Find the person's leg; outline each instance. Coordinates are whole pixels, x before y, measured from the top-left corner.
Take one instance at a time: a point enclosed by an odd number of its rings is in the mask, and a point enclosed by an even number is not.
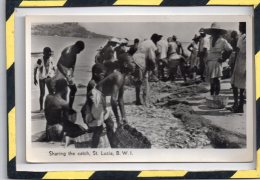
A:
[[[171,75],[170,79],[173,81],[174,81],[177,75],[177,74],[179,63],[177,60],[173,60],[175,61],[172,65],[171,69],[170,70]]]
[[[220,85],[220,81],[219,78],[215,78],[215,95],[219,95],[221,87]]]
[[[213,78],[211,78],[210,81],[210,95],[212,95],[213,97],[215,90],[215,83]]]
[[[240,89],[240,93],[239,106],[239,110],[242,114],[244,112],[243,108],[245,100],[244,97],[244,93],[245,89]]]
[[[149,85],[148,74],[145,74],[143,85],[143,102],[145,106],[148,106],[150,102],[149,101]]]
[[[136,96],[136,105],[142,105],[140,97],[141,86],[142,85],[138,84],[135,86]]]
[[[157,73],[159,81],[161,78],[162,80],[162,68],[163,64],[162,66],[162,60],[160,59],[159,58],[157,66],[158,68],[158,72]]]
[[[136,105],[142,105],[141,99],[140,96],[142,82],[143,76],[142,78],[143,74],[142,76],[142,70],[140,68],[136,68],[134,76],[135,76],[136,81],[135,85],[136,97]]]
[[[186,77],[187,71],[186,73],[185,63],[183,59],[181,59],[179,64],[182,76],[184,80],[185,81],[186,81]]]
[[[200,57],[200,62],[199,67],[200,71],[199,69],[200,73],[201,79],[203,81],[205,81],[204,73],[205,69],[204,57]]]
[[[168,74],[169,80],[170,80],[174,81],[175,77],[174,76],[174,69],[175,68],[172,67],[168,68]]]
[[[52,87],[51,82],[51,78],[46,78],[45,81],[49,94],[54,94],[54,89]]]
[[[234,103],[232,109],[233,110],[238,107],[238,88],[236,87],[232,84],[233,93]]]
[[[43,101],[45,94],[45,80],[43,79],[44,80],[40,79],[39,81],[40,95],[39,100],[40,106],[40,110],[43,110]]]
[[[93,127],[93,132],[92,143],[91,148],[97,148],[99,144],[100,138],[103,130],[103,126],[102,125],[94,128]]]
[[[75,97],[76,91],[77,93],[77,88],[75,84],[71,85],[69,85],[70,90],[69,99],[69,107],[72,109]]]

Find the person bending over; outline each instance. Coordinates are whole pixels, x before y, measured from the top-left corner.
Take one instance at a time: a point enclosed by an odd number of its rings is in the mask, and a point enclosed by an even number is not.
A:
[[[74,81],[74,75],[75,67],[77,56],[85,47],[84,42],[82,41],[77,41],[76,43],[71,46],[65,48],[62,52],[59,60],[57,64],[57,70],[58,68],[57,75],[57,79],[64,78],[67,80],[70,89],[69,100],[69,105],[70,109],[72,109],[75,96],[76,92],[77,92],[77,88]]]
[[[67,146],[69,142],[69,138],[74,138],[84,133],[85,129],[79,125],[72,122],[69,119],[71,112],[69,105],[64,99],[67,95],[68,90],[68,86],[66,80],[64,79],[60,79],[56,81],[55,87],[56,93],[54,94],[50,94],[46,97],[45,104],[45,117],[47,121],[46,130],[47,140],[50,141],[61,141],[64,136],[65,136],[66,142],[65,146]]]

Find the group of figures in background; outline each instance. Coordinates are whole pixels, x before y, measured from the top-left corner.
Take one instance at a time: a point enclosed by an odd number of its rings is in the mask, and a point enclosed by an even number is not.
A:
[[[236,31],[232,32],[231,41],[227,41],[223,36],[228,32],[224,29],[222,29],[218,23],[212,23],[211,28],[200,28],[199,35],[195,35],[187,49],[190,51],[190,56],[186,54],[181,43],[174,34],[172,37],[164,37],[155,33],[148,39],[142,41],[138,39],[134,39],[134,44],[130,45],[128,38],[120,39],[115,37],[110,39],[105,46],[99,49],[95,59],[95,63],[92,68],[92,77],[87,86],[86,101],[81,110],[83,120],[88,127],[88,130],[70,120],[74,115],[73,104],[77,88],[74,81],[74,71],[78,54],[85,49],[85,45],[83,41],[79,41],[63,50],[56,66],[51,57],[52,51],[49,47],[45,47],[43,51],[43,58],[39,59],[34,67],[34,85],[39,84],[40,90],[40,110],[44,111],[47,122],[46,131],[46,137],[48,141],[61,141],[65,136],[65,144],[68,144],[69,138],[77,137],[86,132],[93,132],[91,148],[97,148],[100,140],[101,133],[106,126],[107,120],[114,116],[116,120],[117,129],[127,124],[127,119],[124,106],[124,88],[127,77],[131,77],[136,90],[136,99],[135,104],[140,105],[149,106],[149,81],[176,81],[182,79],[187,82],[187,78],[194,80],[199,77],[201,82],[208,82],[210,85],[210,95],[215,96],[219,95],[221,87],[221,82],[220,80],[223,75],[223,70],[222,63],[228,60],[231,71],[231,82],[234,98],[234,104],[230,110],[235,113],[244,113],[243,106],[245,101],[246,63],[246,22],[239,22],[240,37]],[[107,95],[111,97],[111,106],[113,114],[108,110],[106,100]],[[46,98],[44,104],[45,86],[47,86],[49,93]],[[39,83],[36,76],[39,69]],[[69,89],[69,98],[67,101],[68,87]],[[205,35],[210,35],[208,40]]]

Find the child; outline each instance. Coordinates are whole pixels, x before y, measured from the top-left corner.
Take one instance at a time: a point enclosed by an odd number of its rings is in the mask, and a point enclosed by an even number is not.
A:
[[[106,73],[106,70],[103,64],[95,64],[92,68],[92,78],[87,87],[87,98],[86,102],[82,108],[81,112],[84,121],[89,128],[89,132],[93,132],[92,143],[92,148],[97,148],[99,143],[100,137],[102,133],[104,127],[103,126],[105,119],[108,119],[109,115],[109,114],[106,109],[106,104],[105,97],[102,92],[96,89],[95,87],[97,83],[103,79]]]
[[[92,143],[91,147],[93,148],[97,148],[100,140],[101,135],[103,131],[104,126],[103,128],[104,121],[110,117],[110,115],[106,108],[106,104],[105,97],[102,92],[101,92],[95,88],[94,88],[87,94],[86,111],[84,121],[87,125],[89,127],[89,131],[92,132],[93,132]]]

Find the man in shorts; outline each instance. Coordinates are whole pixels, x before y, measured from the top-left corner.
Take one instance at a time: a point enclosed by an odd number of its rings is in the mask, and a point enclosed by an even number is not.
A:
[[[137,66],[135,69],[135,74],[136,84],[135,82],[136,90],[136,105],[140,105],[144,104],[146,106],[150,105],[149,104],[149,84],[148,77],[149,71],[154,71],[155,69],[156,64],[155,60],[157,52],[157,48],[156,46],[157,42],[161,39],[162,36],[155,33],[151,36],[151,38],[144,41],[140,43],[136,52],[133,56],[134,62],[135,62]],[[141,88],[143,91],[142,98],[140,97],[141,93]]]
[[[67,80],[69,88],[70,88],[69,101],[69,107],[72,109],[75,96],[76,92],[77,92],[77,88],[74,81],[74,73],[77,56],[85,47],[85,45],[83,41],[77,41],[76,43],[70,46],[65,48],[62,52],[59,60],[57,64],[57,79],[64,78]]]
[[[45,85],[46,85],[49,92],[51,94],[53,93],[53,89],[51,87],[50,80],[55,74],[56,67],[55,67],[53,59],[51,57],[51,52],[52,52],[51,48],[47,47],[46,46],[43,50],[43,56],[42,58],[37,60],[37,62],[34,66],[34,84],[37,85],[39,84],[40,92],[39,102],[40,104],[40,112],[44,111],[43,110],[43,101],[45,94]],[[38,70],[38,77],[39,81],[37,81],[36,75]]]

